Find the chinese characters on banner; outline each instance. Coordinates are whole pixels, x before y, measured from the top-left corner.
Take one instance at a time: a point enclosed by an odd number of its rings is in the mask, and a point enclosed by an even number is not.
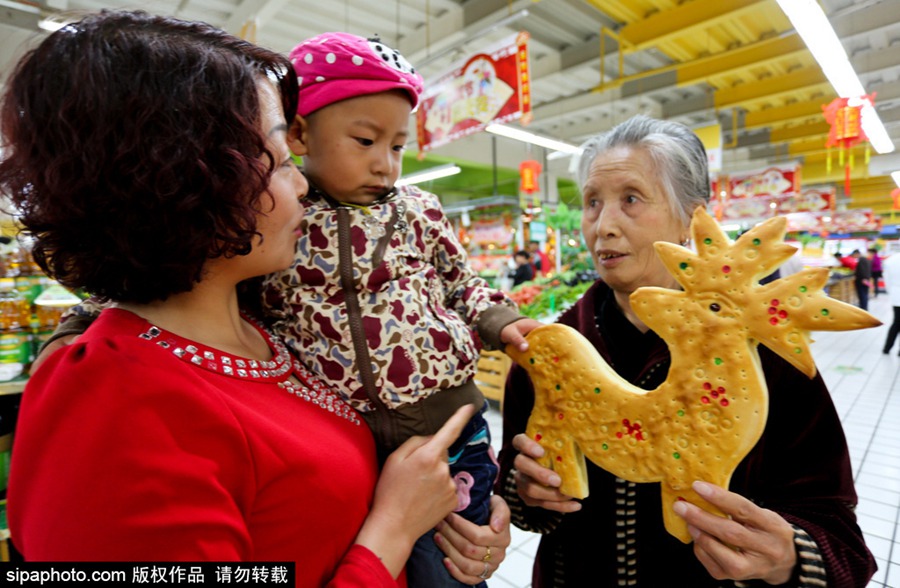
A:
[[[880,232],[882,224],[882,218],[870,209],[852,209],[854,210],[838,211],[801,212],[786,214],[788,232],[806,232],[819,234],[823,236],[835,234],[844,234],[866,232]]]
[[[787,199],[780,202],[776,210],[776,214],[786,214],[798,212],[808,212],[831,211],[835,210],[836,194],[836,189],[833,185],[823,187],[814,187],[802,189],[798,195],[793,198]]]
[[[481,220],[474,222],[470,229],[471,240],[474,244],[484,247],[488,245],[494,245],[501,248],[508,247],[512,240],[513,234],[510,229],[508,222],[501,218],[496,219],[491,219]]]
[[[518,119],[524,124],[530,122],[532,115],[527,41],[529,37],[528,32],[523,32],[483,52],[470,57],[463,65],[427,85],[417,112],[417,135],[420,152],[425,152],[470,134],[481,131],[490,123],[503,123]]]
[[[746,221],[751,224],[776,215],[784,215],[788,220],[787,232],[808,232],[822,235],[880,231],[882,218],[868,209],[857,209],[845,211],[835,211],[836,189],[833,185],[800,189],[800,166],[785,167],[772,167],[756,173],[715,178],[712,183],[709,210],[722,222]]]
[[[718,220],[723,221],[761,219],[773,216],[800,197],[800,165],[773,167],[757,172],[718,178],[712,183],[712,197],[710,203],[710,209]]]

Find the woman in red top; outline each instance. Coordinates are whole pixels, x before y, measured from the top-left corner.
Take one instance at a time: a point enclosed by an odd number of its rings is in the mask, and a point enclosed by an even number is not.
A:
[[[287,114],[296,111],[297,81],[287,59],[206,25],[130,12],[105,12],[61,28],[23,58],[10,79],[0,114],[6,149],[0,168],[0,190],[9,194],[35,244],[33,253],[42,269],[68,287],[82,289],[115,302],[77,342],[52,355],[28,383],[21,406],[8,497],[12,539],[27,560],[72,561],[294,561],[299,586],[397,586],[414,541],[448,515],[457,503],[446,460],[447,448],[472,413],[464,407],[432,439],[413,438],[390,457],[379,476],[371,433],[355,412],[289,354],[282,343],[239,309],[239,283],[288,266],[293,258],[308,185],[294,164],[286,143]],[[447,567],[459,580],[476,583],[485,563],[459,555],[492,548],[492,563],[502,561],[509,538],[505,505],[495,509],[495,531],[450,519],[440,529],[449,541]]]

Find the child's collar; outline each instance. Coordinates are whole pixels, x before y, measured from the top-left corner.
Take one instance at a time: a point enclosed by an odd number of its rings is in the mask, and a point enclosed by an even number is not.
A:
[[[333,208],[344,207],[349,207],[362,210],[367,214],[370,206],[378,205],[383,203],[398,193],[397,186],[393,187],[384,194],[375,199],[370,205],[363,205],[339,201],[320,188],[307,177],[309,188],[309,196],[315,196],[322,199]]]

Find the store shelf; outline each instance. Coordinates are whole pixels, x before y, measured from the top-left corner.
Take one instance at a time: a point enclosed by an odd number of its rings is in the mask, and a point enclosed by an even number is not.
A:
[[[855,280],[853,275],[839,276],[832,275],[825,287],[826,293],[832,298],[850,304],[855,304],[858,302],[854,285]]]
[[[19,376],[12,380],[4,382],[0,382],[0,395],[5,395],[18,394],[22,393],[28,378],[27,376]]]

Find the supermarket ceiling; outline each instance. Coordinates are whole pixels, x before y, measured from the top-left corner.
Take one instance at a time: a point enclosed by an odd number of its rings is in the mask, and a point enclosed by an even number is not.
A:
[[[293,0],[148,0],[142,3],[86,0],[43,0],[35,2],[0,0],[0,41],[5,74],[12,59],[37,38],[37,20],[59,11],[141,7],[152,12],[206,21],[285,53],[300,40],[327,30],[343,30],[366,36],[376,35],[397,48],[420,70],[428,83],[472,55],[520,31],[529,31],[534,118],[529,131],[576,143],[637,113],[677,120],[694,127],[720,123],[723,130],[723,169],[735,173],[800,161],[804,184],[833,183],[842,185],[843,169],[836,163],[827,171],[825,142],[829,128],[821,108],[837,96],[775,0]],[[896,0],[820,0],[867,92],[876,94],[875,107],[895,145],[900,146],[900,3]],[[528,157],[541,157],[520,143],[480,133],[437,149],[435,155],[511,167]],[[890,171],[900,170],[900,155],[874,156],[867,166],[860,150],[853,171],[853,205],[889,210]],[[549,171],[568,178],[566,159],[550,161]]]

